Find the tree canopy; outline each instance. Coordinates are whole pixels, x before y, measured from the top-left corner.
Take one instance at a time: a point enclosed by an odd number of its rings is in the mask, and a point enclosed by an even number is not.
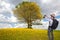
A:
[[[28,24],[28,28],[33,28],[31,27],[32,25],[32,21],[34,21],[38,19],[40,19],[40,21],[43,17],[41,13],[41,8],[34,2],[21,2],[23,3],[19,3],[14,10],[13,9],[14,14],[18,19],[19,21],[21,18]]]

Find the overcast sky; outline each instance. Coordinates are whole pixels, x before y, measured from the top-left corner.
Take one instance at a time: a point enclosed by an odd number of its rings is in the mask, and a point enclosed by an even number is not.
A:
[[[18,18],[14,17],[14,15],[12,11],[15,7],[15,6],[24,1],[28,1],[35,2],[41,7],[41,11],[43,15],[46,15],[44,14],[49,15],[54,12],[56,14],[56,18],[59,20],[59,24],[58,28],[56,29],[60,29],[59,25],[60,26],[60,0],[0,0],[0,28],[13,28],[13,27],[15,28],[19,27],[23,27],[24,25],[25,24],[21,24],[17,23],[17,19]],[[47,29],[48,27],[46,26],[48,25],[48,21],[46,21],[42,20],[43,25],[41,26],[36,27],[38,26],[35,27],[34,25],[33,28],[44,28]],[[15,23],[14,24],[14,22],[15,22]],[[25,26],[26,26],[27,25],[25,25]],[[43,27],[43,26],[44,26],[45,27]],[[25,28],[26,27],[24,27],[24,28]],[[47,24],[47,25],[46,25],[46,24]]]

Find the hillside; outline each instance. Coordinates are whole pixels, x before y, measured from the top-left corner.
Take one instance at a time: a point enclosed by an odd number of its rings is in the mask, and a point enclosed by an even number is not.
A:
[[[7,29],[0,29],[0,40],[48,40],[47,30],[43,30],[33,29],[26,29],[22,28],[24,29],[20,28],[9,28]],[[60,40],[60,31],[59,30],[55,30],[54,32],[54,36],[55,40]]]

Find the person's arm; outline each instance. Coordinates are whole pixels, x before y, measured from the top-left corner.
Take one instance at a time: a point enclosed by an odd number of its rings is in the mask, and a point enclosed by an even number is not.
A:
[[[44,15],[43,19],[44,18],[49,21],[51,18],[49,16],[45,15]]]
[[[45,14],[43,18],[47,17],[46,16]]]
[[[43,18],[50,18],[50,17],[46,15],[45,14]]]

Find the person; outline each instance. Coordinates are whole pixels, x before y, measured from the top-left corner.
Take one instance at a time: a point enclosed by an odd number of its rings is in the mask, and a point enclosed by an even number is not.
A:
[[[49,22],[48,31],[48,39],[50,40],[54,40],[53,30],[55,29],[51,28],[51,27],[53,23],[53,19],[55,19],[55,14],[51,14],[49,18],[47,15],[44,15],[44,18],[47,18]]]

